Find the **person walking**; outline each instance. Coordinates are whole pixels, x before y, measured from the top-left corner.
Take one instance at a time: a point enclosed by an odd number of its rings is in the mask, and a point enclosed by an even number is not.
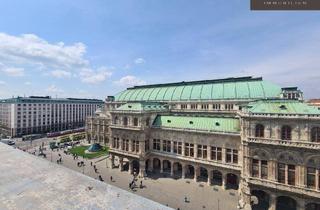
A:
[[[113,177],[111,175],[110,178],[111,182],[113,182]]]

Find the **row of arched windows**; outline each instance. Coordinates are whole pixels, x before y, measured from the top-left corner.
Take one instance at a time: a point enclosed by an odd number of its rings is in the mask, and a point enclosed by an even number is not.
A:
[[[285,125],[281,127],[281,139],[284,140],[291,140],[292,138],[292,129],[290,126],[286,125]],[[320,127],[313,127],[311,130],[311,141],[314,142],[320,142]],[[265,128],[264,125],[260,124],[257,124],[255,128],[255,137],[264,137],[264,132]]]
[[[128,126],[129,124],[129,118],[125,116],[125,117],[122,118],[122,125],[124,126]],[[134,117],[136,118],[133,118],[133,126],[139,126],[139,122],[138,118]],[[118,125],[116,124],[120,124],[120,122],[118,116],[115,116],[113,122],[113,124]],[[149,126],[150,122],[150,118],[147,118],[146,121],[146,126]]]

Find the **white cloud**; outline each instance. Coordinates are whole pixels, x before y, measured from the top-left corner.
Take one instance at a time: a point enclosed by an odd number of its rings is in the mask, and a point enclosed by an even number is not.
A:
[[[24,76],[24,70],[23,68],[9,67],[2,67],[0,70],[2,72],[9,76],[15,77],[19,77]]]
[[[49,93],[62,93],[65,92],[61,89],[60,89],[54,85],[51,85],[45,90]]]
[[[71,45],[66,45],[62,42],[56,43],[50,43],[43,39],[33,34],[23,34],[19,36],[12,36],[4,33],[0,33],[0,57],[3,62],[11,62],[15,63],[36,65],[40,67],[48,68],[71,69],[77,67],[81,67],[90,63],[83,57],[86,52],[86,46],[82,43],[75,43]]]
[[[130,86],[141,85],[145,85],[146,83],[145,81],[140,79],[136,77],[131,75],[129,75],[122,77],[119,81],[115,81],[116,84],[123,86]]]
[[[4,81],[0,81],[0,85],[6,85],[6,82]]]
[[[32,83],[28,81],[24,83],[24,84],[28,86],[32,84]]]
[[[70,78],[72,75],[72,73],[68,71],[60,70],[55,70],[50,72],[53,77],[60,78]]]
[[[90,84],[97,84],[103,82],[107,79],[112,75],[112,71],[111,73],[106,67],[101,67],[96,70],[88,69],[83,69],[81,70],[79,75],[82,82]]]
[[[92,68],[89,61],[84,57],[86,53],[86,46],[81,42],[67,45],[62,42],[54,43],[50,43],[34,34],[23,34],[18,36],[14,36],[4,33],[0,33],[0,59],[3,64],[0,64],[0,70],[10,76],[23,76],[25,71],[35,69],[43,72],[42,75],[50,75],[56,78],[79,78],[82,82],[87,83],[96,84],[104,81],[111,76],[112,73],[103,67],[98,67],[96,70]],[[25,68],[17,68],[22,66]]]
[[[143,58],[138,58],[136,59],[135,59],[134,63],[137,64],[142,64],[146,62]]]

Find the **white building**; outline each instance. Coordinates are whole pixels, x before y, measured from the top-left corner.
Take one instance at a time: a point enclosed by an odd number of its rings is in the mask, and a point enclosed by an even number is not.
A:
[[[43,97],[33,96],[28,97],[18,97],[4,100],[0,100],[0,134],[8,136],[19,136],[28,134],[52,132],[81,127],[83,127],[85,122],[86,117],[93,115],[97,108],[103,106],[103,101],[95,99],[79,99],[75,98],[57,99],[47,96]]]

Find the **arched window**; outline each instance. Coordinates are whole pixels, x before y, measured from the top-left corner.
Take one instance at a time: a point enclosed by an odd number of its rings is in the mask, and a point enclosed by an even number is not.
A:
[[[257,124],[255,128],[255,137],[264,137],[264,125],[260,124]]]
[[[114,118],[114,124],[118,124],[118,117],[116,115]]]
[[[128,118],[127,117],[123,117],[123,125],[126,126],[128,125]]]
[[[311,141],[314,142],[320,142],[320,127],[313,127],[311,131]]]
[[[134,118],[133,122],[134,126],[138,126],[138,118]]]
[[[290,126],[284,125],[286,126],[282,126],[281,131],[281,139],[284,140],[291,140],[291,130],[292,130]]]

